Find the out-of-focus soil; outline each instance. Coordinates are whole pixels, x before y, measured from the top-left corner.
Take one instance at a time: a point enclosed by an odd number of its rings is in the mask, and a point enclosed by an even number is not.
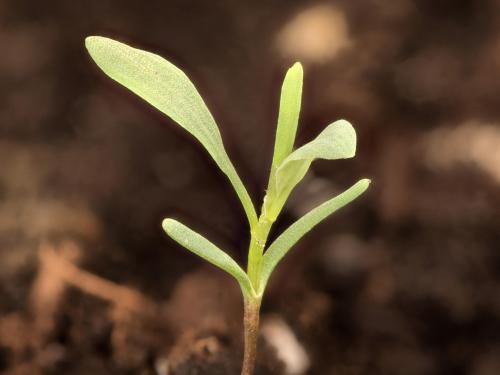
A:
[[[358,134],[358,155],[352,160],[313,163],[312,171],[294,194],[272,233],[272,238],[312,207],[340,192],[361,177],[372,177],[370,192],[317,227],[299,243],[275,272],[264,300],[257,375],[300,374],[352,375],[403,374],[500,375],[500,105],[500,2],[496,0],[355,1],[215,2],[178,0],[137,2],[3,0],[0,4],[0,332],[0,373],[8,375],[35,374],[239,374],[242,354],[242,300],[235,281],[179,247],[162,233],[160,222],[166,216],[177,218],[208,237],[244,266],[248,232],[243,212],[226,180],[200,146],[179,127],[103,76],[85,53],[83,38],[101,33],[159,53],[181,66],[196,84],[218,122],[227,150],[256,203],[263,197],[272,152],[281,81],[287,67],[297,60],[303,61],[306,79],[297,145],[310,140],[330,122],[343,117],[353,122]]]

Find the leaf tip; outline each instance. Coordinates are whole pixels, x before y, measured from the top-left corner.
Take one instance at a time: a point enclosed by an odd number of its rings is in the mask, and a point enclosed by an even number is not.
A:
[[[176,222],[175,220],[169,218],[165,218],[162,222],[162,227],[165,232],[169,235],[170,235],[172,231],[174,226],[175,226]]]
[[[303,66],[301,62],[299,61],[298,61],[294,63],[291,68],[292,69],[300,71],[303,71]]]
[[[334,124],[344,129],[344,135],[346,139],[349,150],[346,154],[344,158],[352,158],[355,156],[356,152],[357,136],[356,131],[352,124],[348,120],[344,119],[339,119],[341,120],[337,120]]]
[[[368,187],[371,184],[372,180],[367,178],[365,178],[359,181],[362,183],[364,183],[362,184]]]
[[[103,60],[103,55],[102,57],[103,52],[110,52],[105,50],[111,47],[120,43],[109,38],[101,36],[87,36],[85,39],[85,46],[90,55],[99,65],[99,61]]]
[[[371,183],[372,182],[371,179],[366,178],[359,180],[357,184],[360,188],[361,192],[363,192],[367,190]]]
[[[287,73],[287,76],[292,76],[297,77],[294,79],[298,79],[301,84],[302,82],[304,73],[302,64],[299,62],[295,62],[289,69]]]
[[[99,41],[102,37],[96,36],[87,36],[85,39],[85,47],[90,51]]]

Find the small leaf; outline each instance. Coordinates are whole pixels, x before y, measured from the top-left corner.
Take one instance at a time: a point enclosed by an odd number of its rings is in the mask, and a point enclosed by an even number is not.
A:
[[[172,119],[198,139],[208,152],[222,171],[227,175],[244,207],[251,227],[257,222],[257,216],[251,199],[228,156],[224,148],[220,133],[214,119],[196,88],[183,71],[171,63],[159,56],[104,37],[93,36],[86,38],[85,43],[90,54],[96,63],[107,75],[139,96]]]
[[[262,293],[272,272],[280,261],[295,244],[301,238],[315,226],[334,212],[346,205],[362,194],[368,187],[371,182],[367,178],[359,181],[347,190],[339,195],[313,209],[304,216],[298,220],[287,229],[270,245],[263,258],[262,265],[262,270],[260,282],[260,289],[259,293]]]
[[[241,268],[229,255],[205,238],[181,223],[173,219],[164,219],[162,225],[163,228],[168,235],[178,243],[187,249],[233,276],[239,283],[243,291],[249,295],[254,294],[249,278]]]
[[[296,134],[301,105],[301,101],[303,81],[303,69],[301,64],[297,62],[289,69],[284,79],[281,92],[278,121],[274,151],[272,166],[272,170],[276,169],[288,155],[292,152]]]
[[[296,150],[288,156],[280,167],[285,167],[289,163],[296,161],[319,158],[332,160],[337,159],[350,158],[354,156],[356,151],[356,134],[354,129],[348,121],[344,120],[338,120],[326,127],[315,139]]]
[[[354,129],[348,121],[344,120],[339,120],[329,125],[313,140],[293,152],[280,164],[270,182],[266,199],[266,213],[270,219],[276,219],[284,204],[293,189],[303,178],[307,172],[313,160],[318,158],[332,160],[350,158],[355,155],[356,147],[356,134]]]

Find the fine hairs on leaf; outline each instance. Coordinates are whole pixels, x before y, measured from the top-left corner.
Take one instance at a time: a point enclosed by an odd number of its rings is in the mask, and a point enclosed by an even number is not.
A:
[[[336,211],[349,203],[355,199],[365,191],[369,186],[371,180],[363,179],[358,182],[344,192],[313,209],[294,223],[279,236],[268,248],[263,258],[263,265],[260,286],[261,290],[258,292],[263,293],[268,280],[272,272],[279,262],[296,243],[315,226]]]
[[[239,283],[243,291],[249,295],[255,295],[253,288],[247,275],[241,268],[230,256],[201,235],[195,232],[183,224],[173,219],[164,219],[162,225],[163,228],[169,236],[182,246],[233,276]]]
[[[301,63],[295,63],[288,71],[283,82],[280,100],[280,106],[274,151],[272,165],[272,171],[276,169],[288,155],[292,152],[295,140],[297,130],[301,104],[303,80],[303,69]]]
[[[326,159],[330,160],[351,158],[355,155],[356,149],[356,134],[354,129],[348,121],[343,120],[339,120],[326,127],[315,139],[289,154],[280,164],[275,172],[271,177],[267,195],[268,199],[264,208],[271,219],[275,220],[291,192],[298,183],[303,179],[311,164],[316,159]]]
[[[291,193],[304,177],[315,159],[326,159],[330,160],[352,158],[356,152],[356,132],[347,120],[339,120],[329,125],[313,140],[294,150],[294,146],[302,100],[303,66],[297,62],[286,72],[281,91],[277,129],[268,185],[259,217],[248,193],[225,150],[219,128],[201,96],[184,72],[162,57],[104,37],[93,36],[86,38],[85,44],[90,55],[103,72],[165,114],[195,137],[205,148],[217,165],[228,178],[241,202],[249,222],[250,238],[246,273],[229,255],[200,234],[174,219],[168,218],[161,223],[167,235],[183,247],[233,276],[240,285],[244,299],[244,331],[245,345],[242,375],[252,375],[255,366],[260,304],[267,285],[273,271],[281,260],[304,235],[326,218],[364,193],[369,186],[370,180],[362,179],[342,193],[318,206],[299,219],[274,240],[266,249],[268,236],[273,224],[278,217]]]
[[[227,154],[224,148],[220,132],[214,119],[195,87],[183,71],[160,56],[134,48],[111,39],[98,36],[86,37],[85,43],[88,51],[98,66],[110,77],[136,94],[172,119],[194,136],[205,148],[219,167],[228,177],[242,203],[251,227],[258,221],[255,209],[248,193]]]

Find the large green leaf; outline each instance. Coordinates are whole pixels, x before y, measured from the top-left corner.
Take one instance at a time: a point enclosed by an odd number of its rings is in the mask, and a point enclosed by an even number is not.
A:
[[[272,220],[276,219],[283,206],[294,187],[301,181],[307,172],[313,160],[320,158],[329,160],[350,158],[354,156],[356,151],[356,134],[354,129],[348,121],[344,120],[338,120],[325,128],[315,139],[299,148],[287,156],[279,166],[271,177],[264,207],[267,216]]]
[[[284,159],[292,152],[296,134],[301,105],[301,101],[303,81],[303,69],[301,64],[297,62],[289,69],[284,79],[281,92],[279,112],[275,143],[272,166],[272,170],[277,169]]]
[[[339,195],[315,208],[298,220],[287,229],[270,245],[263,258],[259,293],[262,293],[272,272],[279,262],[295,244],[301,238],[315,226],[334,212],[346,205],[362,194],[368,187],[371,182],[367,178],[359,181],[347,190]]]
[[[219,167],[228,177],[244,207],[251,227],[256,223],[257,219],[256,213],[250,197],[229,158],[224,148],[220,133],[214,119],[196,88],[183,71],[171,63],[159,56],[104,37],[94,36],[86,38],[85,43],[90,54],[96,63],[107,75],[139,96],[172,119],[198,139],[206,149]]]
[[[173,219],[164,219],[162,224],[163,228],[168,235],[178,243],[187,249],[233,276],[239,283],[244,293],[250,296],[254,294],[250,281],[246,274],[241,268],[229,255],[205,238],[181,223]]]

